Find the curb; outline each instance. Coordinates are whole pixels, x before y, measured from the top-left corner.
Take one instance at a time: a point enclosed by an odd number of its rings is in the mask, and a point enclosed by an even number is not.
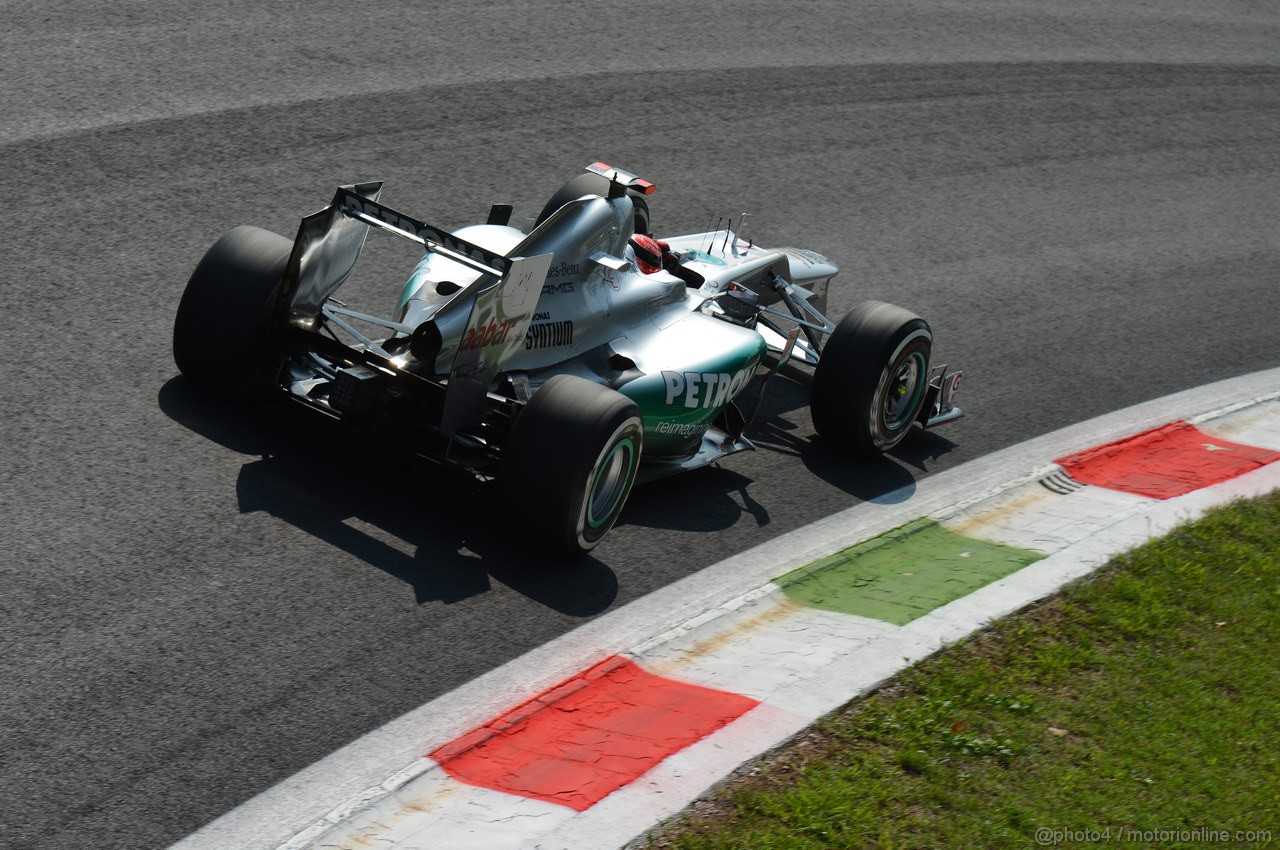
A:
[[[363,739],[174,846],[183,849],[236,846],[296,850],[342,847],[600,850],[630,846],[756,756],[777,747],[831,711],[947,645],[1099,568],[1111,557],[1227,501],[1280,489],[1280,373],[1279,368],[1180,394],[1060,431],[924,481],[919,489],[853,508],[765,544],[596,620],[366,737],[398,742],[380,753],[384,765],[411,746],[417,754],[386,780],[353,788],[336,773],[356,764],[377,742]],[[252,825],[283,811],[289,834],[270,839]],[[318,790],[343,804],[306,817]]]

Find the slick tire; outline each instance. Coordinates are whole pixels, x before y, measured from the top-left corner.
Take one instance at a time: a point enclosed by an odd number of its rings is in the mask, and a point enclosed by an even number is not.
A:
[[[273,382],[280,360],[273,344],[275,312],[284,273],[293,245],[284,237],[256,227],[242,226],[228,231],[205,254],[190,277],[177,310],[173,331],[173,356],[182,374],[202,387],[238,400],[253,400],[264,395]]]
[[[574,376],[560,375],[549,380],[539,389],[517,417],[504,450],[498,488],[505,520],[520,528],[523,536],[542,550],[561,556],[577,556],[592,550],[616,523],[635,480],[643,448],[643,424],[639,409],[630,399],[611,389]]]
[[[931,329],[923,319],[900,307],[875,300],[859,304],[838,323],[821,353],[812,384],[810,405],[813,424],[821,439],[849,454],[872,455],[888,451],[898,445],[912,428],[927,395],[932,341]]]

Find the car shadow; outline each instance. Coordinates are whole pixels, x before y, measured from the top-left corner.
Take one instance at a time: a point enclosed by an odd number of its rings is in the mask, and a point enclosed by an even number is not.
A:
[[[877,456],[855,455],[811,432],[799,451],[800,460],[811,474],[861,501],[879,504],[895,504],[907,501],[915,492],[919,475],[930,472],[932,463],[956,448],[956,444],[934,432],[916,427],[893,451]]]
[[[418,604],[433,602],[452,604],[490,591],[494,580],[546,607],[574,617],[592,616],[605,610],[617,599],[618,577],[607,565],[589,556],[567,562],[527,551],[506,538],[487,487],[469,476],[418,461],[401,452],[371,447],[348,435],[343,428],[283,403],[258,407],[238,406],[207,396],[178,376],[161,387],[158,400],[161,410],[175,422],[237,453],[258,456],[242,466],[235,485],[240,513],[265,512],[409,585]]]
[[[759,528],[768,525],[770,518],[767,508],[752,497],[749,491],[752,479],[722,467],[712,466],[657,480],[636,487],[629,496],[620,524],[675,531],[716,532],[731,528],[747,513]]]

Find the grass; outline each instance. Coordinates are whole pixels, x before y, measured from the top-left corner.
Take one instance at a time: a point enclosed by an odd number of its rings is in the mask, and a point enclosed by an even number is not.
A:
[[[834,850],[838,848],[1007,848],[1120,844],[1132,847],[1280,846],[1280,493],[1256,501],[1234,503],[1116,560],[1088,580],[915,666],[878,692],[845,707],[647,839],[650,850]],[[1236,830],[1270,831],[1267,841],[1236,840]],[[1227,830],[1225,837],[1193,830]]]

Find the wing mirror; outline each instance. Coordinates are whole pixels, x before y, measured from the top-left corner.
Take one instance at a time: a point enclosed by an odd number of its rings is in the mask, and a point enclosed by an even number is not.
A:
[[[753,310],[759,306],[760,297],[758,293],[751,289],[741,286],[736,283],[731,283],[726,290],[726,294],[731,298],[739,302],[744,306]]]

